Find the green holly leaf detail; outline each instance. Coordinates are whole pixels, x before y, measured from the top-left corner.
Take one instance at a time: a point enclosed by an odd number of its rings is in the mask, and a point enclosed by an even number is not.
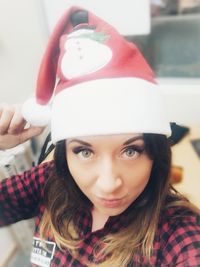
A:
[[[91,33],[83,33],[82,35],[78,36],[71,37],[73,38],[85,38],[89,39],[102,43],[106,42],[110,37],[111,36],[103,32],[93,32]]]

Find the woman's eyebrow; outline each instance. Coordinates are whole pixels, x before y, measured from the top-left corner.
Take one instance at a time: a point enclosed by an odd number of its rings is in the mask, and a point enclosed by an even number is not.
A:
[[[92,145],[91,144],[86,142],[79,139],[73,139],[69,141],[69,144],[73,142],[77,142],[83,145],[91,147]]]
[[[141,135],[137,135],[139,136],[135,136],[129,139],[123,143],[123,145],[127,145],[135,141],[139,140],[143,140],[143,136]],[[89,147],[93,146],[89,143],[79,139],[73,139],[69,141],[69,144],[73,142],[76,142],[81,144],[82,145],[89,146]]]
[[[133,142],[139,140],[143,140],[143,136],[142,135],[138,135],[138,136],[133,137],[124,142],[123,145],[128,145]]]

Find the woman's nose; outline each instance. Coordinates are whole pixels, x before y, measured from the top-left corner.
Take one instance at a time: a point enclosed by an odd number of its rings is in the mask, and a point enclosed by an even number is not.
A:
[[[115,162],[111,159],[103,159],[99,167],[99,171],[97,179],[97,183],[96,183],[99,189],[103,193],[112,193],[114,192],[121,187],[122,183],[122,180],[120,175],[118,171],[117,163]]]

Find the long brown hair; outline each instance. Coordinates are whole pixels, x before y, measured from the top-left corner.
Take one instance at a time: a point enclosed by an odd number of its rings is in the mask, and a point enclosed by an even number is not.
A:
[[[100,257],[104,256],[105,261],[97,266],[111,266],[115,267],[122,266],[127,266],[135,257],[135,255],[140,255],[150,261],[153,247],[153,243],[161,212],[168,206],[172,206],[185,205],[192,209],[192,206],[185,201],[174,191],[169,182],[171,166],[171,151],[169,142],[166,136],[157,134],[144,134],[145,148],[146,152],[153,161],[153,166],[149,181],[146,187],[139,197],[134,201],[128,209],[128,215],[125,223],[126,227],[122,229],[117,233],[106,236],[101,242],[105,244],[100,252]],[[76,184],[70,174],[66,159],[66,152],[65,141],[61,141],[56,146],[54,157],[55,165],[55,173],[49,177],[45,187],[44,194],[45,212],[42,220],[40,232],[42,237],[44,238],[51,233],[60,249],[68,249],[75,255],[81,241],[78,236],[78,229],[79,215],[82,210],[89,212],[92,205],[86,196],[82,192]],[[98,261],[98,254],[94,248],[94,255]],[[96,266],[90,262],[89,266]]]

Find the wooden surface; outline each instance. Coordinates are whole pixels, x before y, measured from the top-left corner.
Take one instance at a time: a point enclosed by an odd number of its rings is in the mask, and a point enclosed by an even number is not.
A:
[[[174,165],[179,166],[183,168],[183,177],[182,182],[175,185],[175,188],[186,195],[191,201],[199,207],[200,207],[200,158],[195,151],[191,143],[191,140],[199,138],[200,140],[200,125],[198,126],[194,125],[196,126],[189,126],[190,128],[190,133],[184,137],[181,141],[172,148],[172,161]]]

